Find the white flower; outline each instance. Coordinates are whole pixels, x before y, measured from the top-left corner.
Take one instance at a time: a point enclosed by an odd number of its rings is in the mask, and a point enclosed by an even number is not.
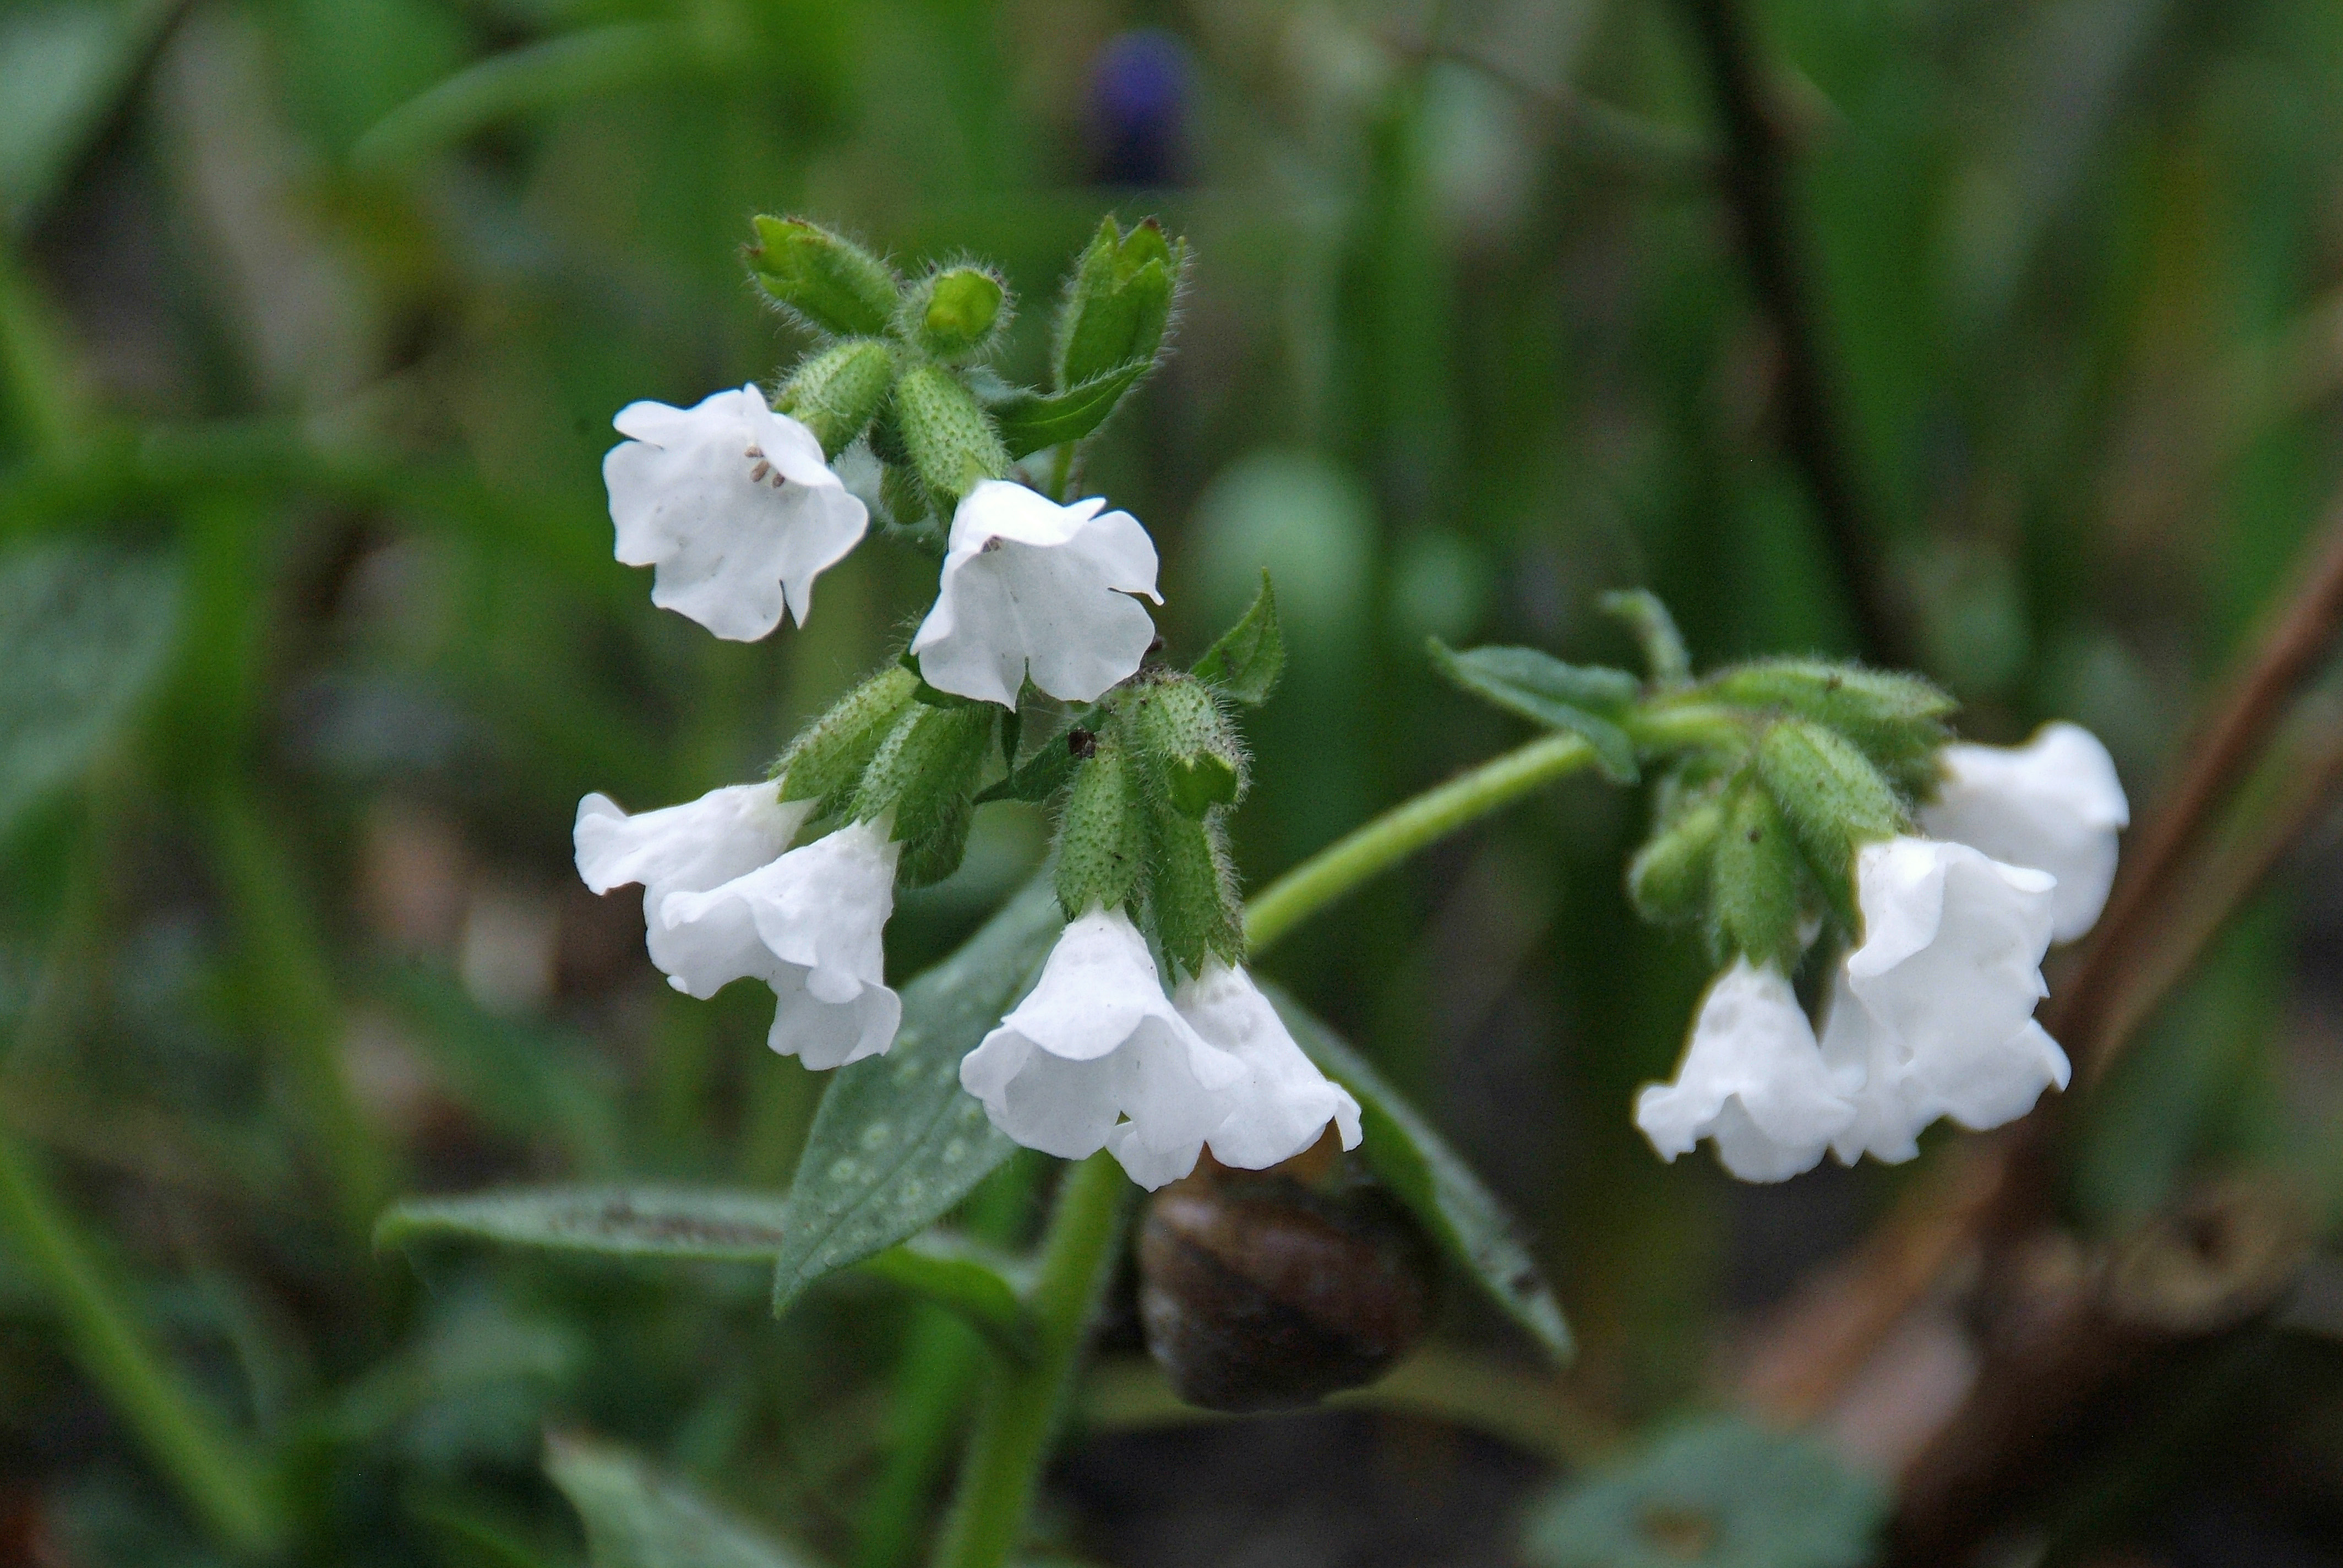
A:
[[[1330,1121],[1337,1126],[1343,1149],[1356,1148],[1361,1141],[1360,1108],[1352,1095],[1327,1079],[1300,1049],[1278,1014],[1244,970],[1208,960],[1203,973],[1180,984],[1172,999],[1177,1011],[1206,1043],[1227,1052],[1242,1064],[1247,1075],[1225,1092],[1229,1114],[1204,1139],[1221,1164],[1240,1169],[1266,1169],[1316,1144]]]
[[[1095,498],[1062,507],[1034,491],[1007,481],[984,481],[962,498],[954,517],[937,601],[910,646],[928,683],[941,691],[1013,707],[1027,674],[1043,692],[1066,701],[1089,702],[1137,670],[1155,636],[1151,618],[1132,595],[1161,601],[1156,590],[1157,554],[1143,527],[1124,511],[1100,513],[1106,502]]]
[[[689,617],[723,639],[751,641],[771,633],[787,608],[802,626],[809,612],[814,578],[850,552],[867,529],[868,511],[824,462],[819,440],[803,425],[771,409],[754,385],[711,395],[688,411],[649,400],[629,404],[613,422],[628,439],[609,450],[603,464],[620,563],[656,567],[652,602]]]
[[[1646,1086],[1636,1098],[1635,1120],[1659,1154],[1671,1162],[1706,1136],[1715,1139],[1720,1161],[1736,1177],[1750,1181],[1778,1181],[1814,1167],[1831,1141],[1853,1121],[1854,1109],[1835,1087],[1809,1023],[1785,978],[1772,967],[1755,968],[1742,958],[1713,982],[1696,1015],[1685,1057],[1673,1084]]]
[[[1247,1081],[1249,1067],[1236,1056],[1206,1042],[1167,999],[1144,940],[1125,912],[1093,910],[1066,926],[1031,993],[960,1062],[961,1085],[982,1102],[992,1123],[1021,1144],[1067,1159],[1080,1159],[1109,1147],[1135,1181],[1151,1189],[1188,1173],[1205,1141],[1230,1115],[1226,1092]]]
[[[900,849],[882,821],[853,823],[709,890],[669,892],[653,916],[671,985],[695,997],[709,998],[734,979],[765,980],[779,999],[768,1042],[778,1053],[799,1056],[809,1068],[828,1069],[885,1051],[891,1043],[900,1017],[900,1000],[883,982],[883,928],[891,912],[894,878]]]
[[[2107,749],[2087,730],[2067,722],[2047,724],[2025,747],[2001,748],[1970,744],[1947,745],[1941,753],[1945,777],[1937,799],[1919,812],[1919,825],[1929,836],[1971,846],[1998,862],[2043,869],[2058,879],[2052,904],[2054,940],[2069,942],[2090,930],[2104,905],[2117,868],[2118,831],[2129,824],[2127,799]]]
[[[604,794],[588,794],[578,806],[574,830],[576,862],[584,883],[598,895],[628,883],[643,883],[650,957],[663,972],[672,973],[679,960],[658,917],[660,904],[669,893],[705,891],[772,861],[782,853],[812,809],[812,801],[780,801],[778,784],[763,783],[721,788],[689,803],[628,816]]]
[[[2038,964],[2051,939],[2056,879],[2046,870],[2004,864],[1965,844],[1901,837],[1865,846],[1857,855],[1857,892],[1866,935],[1835,976],[1822,1050],[1857,1113],[1836,1143],[1840,1159],[1850,1162],[1866,1151],[1889,1162],[1912,1157],[1916,1132],[1942,1114],[1979,1131],[2024,1115],[2047,1085],[2066,1086],[2070,1070],[2065,1055],[2031,1016],[2045,990]]]

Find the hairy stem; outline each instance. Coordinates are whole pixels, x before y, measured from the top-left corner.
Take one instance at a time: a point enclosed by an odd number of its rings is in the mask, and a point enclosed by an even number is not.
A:
[[[1041,1268],[1029,1299],[1037,1332],[1033,1356],[1021,1365],[996,1364],[979,1414],[960,1485],[934,1559],[937,1568],[1001,1568],[1020,1541],[1027,1513],[1061,1416],[1094,1312],[1112,1269],[1131,1186],[1112,1157],[1103,1151],[1067,1169],[1044,1239]]]

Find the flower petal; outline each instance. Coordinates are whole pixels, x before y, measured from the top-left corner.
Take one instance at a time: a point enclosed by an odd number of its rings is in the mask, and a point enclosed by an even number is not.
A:
[[[1937,799],[1919,811],[1920,825],[1929,836],[1969,845],[1997,861],[2045,870],[2058,879],[2053,904],[2053,940],[2072,941],[2095,925],[2112,883],[2117,861],[2119,831],[2129,823],[2128,805],[2111,758],[2096,737],[2071,723],[2046,724],[2026,746],[2008,749],[1961,743],[1943,748],[1944,778]]]
[[[1648,1086],[1638,1095],[1634,1119],[1663,1158],[1672,1161],[1704,1137],[1715,1138],[1727,1170],[1745,1180],[1775,1181],[1813,1167],[1831,1140],[1853,1120],[1854,1109],[1837,1091],[1808,1022],[1781,972],[1738,960],[1715,980],[1703,1000],[1683,1063],[1673,1084]]]

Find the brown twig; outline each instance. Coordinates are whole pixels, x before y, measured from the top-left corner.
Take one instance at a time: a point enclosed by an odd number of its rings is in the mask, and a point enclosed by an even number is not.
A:
[[[1915,664],[1903,605],[1855,484],[1816,325],[1807,304],[1806,269],[1791,219],[1793,200],[1788,141],[1766,101],[1753,37],[1735,0],[1682,0],[1682,7],[1707,65],[1725,135],[1723,180],[1753,287],[1778,336],[1784,441],[1841,567],[1855,629],[1866,657],[1892,665]]]

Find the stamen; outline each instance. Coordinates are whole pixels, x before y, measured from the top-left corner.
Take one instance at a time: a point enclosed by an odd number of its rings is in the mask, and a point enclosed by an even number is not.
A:
[[[768,462],[759,457],[749,472],[752,482],[764,479],[770,471]]]

